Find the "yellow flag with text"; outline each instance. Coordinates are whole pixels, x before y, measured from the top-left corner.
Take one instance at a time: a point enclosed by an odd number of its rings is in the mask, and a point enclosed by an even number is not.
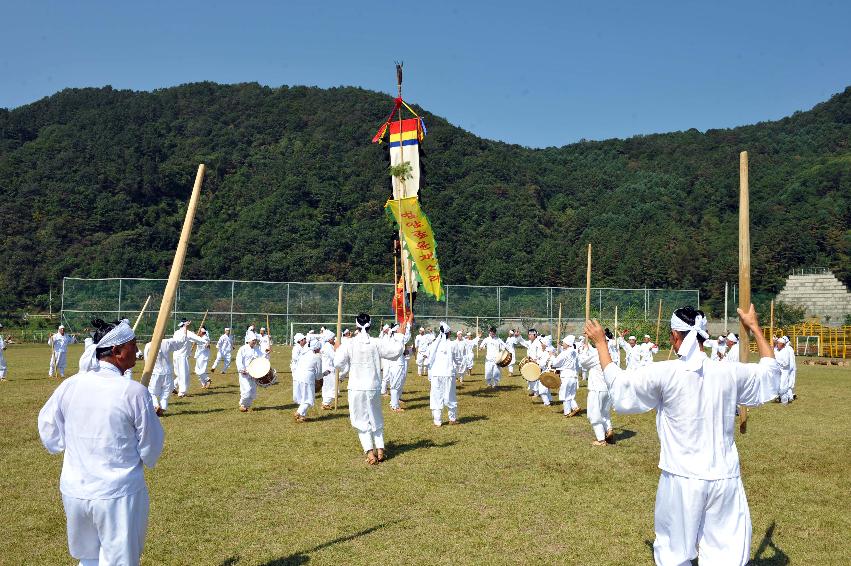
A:
[[[417,197],[388,200],[385,206],[385,210],[389,216],[392,216],[402,233],[404,241],[403,245],[413,261],[414,268],[417,278],[427,293],[433,296],[438,301],[443,299],[443,291],[434,235],[430,222],[422,210]]]

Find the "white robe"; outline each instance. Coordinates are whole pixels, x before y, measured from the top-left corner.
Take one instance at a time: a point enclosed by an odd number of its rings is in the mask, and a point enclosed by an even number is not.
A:
[[[387,385],[390,391],[391,398],[390,402],[391,408],[396,409],[400,408],[400,402],[401,394],[407,369],[407,361],[404,355],[405,345],[408,341],[410,337],[410,325],[406,325],[406,329],[404,334],[397,333],[392,333],[387,340],[395,342],[401,345],[401,349],[398,355],[387,360],[385,364],[385,377]]]
[[[300,416],[305,416],[309,408],[315,404],[315,388],[316,380],[322,376],[322,364],[321,355],[310,350],[300,356],[293,375],[293,401],[299,405],[297,412]]]
[[[622,370],[613,364],[606,365],[604,375],[616,409],[627,415],[655,410],[660,447],[659,466],[662,470],[656,504],[654,555],[659,564],[683,564],[696,557],[700,548],[701,561],[715,564],[745,565],[749,558],[751,528],[750,515],[740,477],[739,457],[734,440],[736,405],[757,406],[776,397],[779,392],[780,368],[774,358],[762,358],[758,364],[731,363],[707,359],[704,354],[700,371],[689,371],[681,360],[659,362],[633,371]]]
[[[222,373],[225,373],[231,364],[231,360],[233,347],[232,336],[223,333],[218,340],[216,345],[217,349],[217,355],[213,364],[212,369],[215,370],[221,361],[223,364]]]
[[[52,346],[49,375],[55,375],[57,372],[59,376],[64,377],[67,361],[67,349],[69,345],[76,342],[76,337],[67,334],[63,335],[57,332],[48,339],[48,344]]]
[[[513,375],[514,371],[514,366],[517,362],[516,346],[517,346],[519,342],[519,338],[515,335],[507,338],[505,342],[506,349],[511,353],[512,357],[511,361],[508,366],[509,375]]]
[[[206,335],[199,337],[203,342],[196,347],[194,356],[195,362],[195,366],[194,370],[199,379],[200,385],[204,385],[210,380],[207,371],[210,355],[210,341],[208,335]]]
[[[178,389],[178,394],[182,396],[188,392],[190,371],[189,360],[192,344],[203,345],[203,340],[197,334],[191,331],[185,332],[183,328],[180,328],[174,332],[173,338],[177,339],[185,333],[187,340],[181,347],[174,352],[173,356],[175,375],[175,384]]]
[[[334,358],[335,352],[334,347],[331,343],[326,341],[320,350],[322,375],[323,383],[321,392],[322,394],[322,403],[325,405],[330,405],[336,397],[335,381],[337,377],[335,373],[334,362]]]
[[[100,360],[98,369],[76,374],[58,386],[39,413],[38,426],[41,441],[51,454],[65,452],[59,486],[66,510],[69,551],[77,560],[95,560],[102,556],[103,563],[118,564],[138,564],[144,542],[148,511],[148,501],[142,466],[153,467],[161,454],[164,442],[164,431],[157,417],[148,392],[140,383],[124,379],[119,368]]]
[[[507,349],[505,343],[497,337],[492,337],[488,336],[483,339],[479,345],[479,349],[485,349],[485,378],[487,385],[496,387],[501,379],[501,369],[497,364],[498,359],[501,352]]]
[[[624,350],[626,357],[626,368],[631,370],[636,369],[644,365],[644,354],[642,350],[642,345],[637,343],[635,345],[631,345],[622,338],[618,338],[618,342],[620,346]],[[613,359],[619,366],[618,360],[613,358]]]
[[[404,346],[397,341],[375,339],[369,336],[368,332],[362,331],[350,340],[342,342],[340,347],[336,350],[334,363],[337,368],[349,367],[348,390],[348,397],[351,423],[358,433],[362,448],[366,451],[376,448],[384,448],[383,432],[384,424],[379,389],[381,385],[381,358],[388,359],[399,355]]]
[[[604,378],[597,350],[592,346],[585,344],[578,352],[580,366],[587,371],[588,379],[587,416],[597,441],[605,440],[606,433],[612,429],[611,413],[612,403],[607,385]]]
[[[265,334],[259,337],[259,347],[261,351],[267,359],[270,359],[271,353],[271,347],[272,343],[271,338],[269,334]]]
[[[168,400],[173,387],[172,374],[173,376],[172,354],[186,343],[187,339],[186,335],[182,331],[176,338],[162,339],[160,346],[160,350],[156,358],[148,388],[154,406],[160,408],[164,411],[168,409]],[[150,342],[145,345],[143,352],[146,360],[150,355]]]
[[[2,335],[0,335],[0,379],[5,379],[7,370],[7,366],[5,358],[4,351],[6,348],[6,344],[4,339]]]
[[[787,345],[780,349],[774,348],[775,359],[780,367],[780,373],[779,388],[781,403],[788,404],[792,396],[791,390],[793,383],[792,379],[793,355],[791,348]]]
[[[250,408],[256,398],[257,390],[257,386],[256,379],[252,377],[248,374],[248,366],[254,359],[263,356],[258,348],[253,348],[248,344],[244,344],[238,351],[236,357],[236,365],[239,378],[240,392],[240,406]]]
[[[579,407],[575,400],[578,387],[577,366],[578,368],[578,354],[573,345],[565,348],[550,362],[553,369],[559,370],[561,385],[559,391],[559,399],[564,402],[564,414],[567,414]]]
[[[458,340],[453,342],[444,336],[440,336],[430,345],[428,357],[429,379],[431,383],[430,396],[430,407],[435,425],[440,425],[442,421],[442,408],[447,407],[449,422],[457,422],[457,398],[455,380],[455,372],[459,364],[464,364],[464,352]]]

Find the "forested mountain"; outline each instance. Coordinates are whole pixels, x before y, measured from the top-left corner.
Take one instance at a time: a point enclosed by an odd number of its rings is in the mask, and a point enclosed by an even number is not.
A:
[[[381,209],[391,190],[386,148],[369,142],[393,102],[388,96],[356,88],[263,87],[256,84],[224,85],[200,83],[148,92],[71,88],[29,105],[0,112],[0,310],[44,305],[49,288],[57,289],[63,276],[167,276],[198,162],[207,163],[207,174],[183,277],[216,279],[389,281],[394,269],[390,253],[393,230]],[[717,305],[725,282],[737,280],[738,151],[750,152],[753,291],[777,292],[791,267],[830,266],[846,284],[851,283],[851,87],[829,101],[779,121],[702,133],[697,130],[535,149],[481,139],[424,111],[428,134],[423,145],[425,184],[420,197],[435,229],[445,283],[583,286],[586,242],[595,244],[594,285],[700,288],[705,306]]]

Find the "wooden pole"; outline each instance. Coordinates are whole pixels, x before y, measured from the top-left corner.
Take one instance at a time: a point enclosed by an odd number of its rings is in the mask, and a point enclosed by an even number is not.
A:
[[[747,151],[741,151],[740,156],[739,224],[739,306],[744,312],[749,309],[751,301],[750,258],[749,207],[748,158]],[[750,347],[750,342],[747,329],[740,320],[739,359],[740,363],[747,363],[749,359]],[[740,432],[745,434],[747,427],[747,407],[739,406],[740,418]]]
[[[207,308],[203,317],[200,323],[197,327],[197,329],[201,330],[200,329],[204,324],[206,320],[209,311]],[[197,348],[197,344],[193,342],[192,347],[192,349],[193,357],[195,353]]]
[[[135,332],[149,303],[151,299],[151,295],[148,296],[132,328],[134,332]]]
[[[656,336],[655,343],[657,347],[659,346],[660,330],[661,319],[662,307],[662,299],[660,299],[659,304],[657,318]]]
[[[340,285],[338,289],[338,299],[337,322],[336,340],[340,346],[342,343],[342,303],[343,285]],[[336,411],[338,406],[339,388],[339,370],[334,370],[335,388],[334,410]]]
[[[562,317],[562,303],[559,303],[558,319],[557,326],[556,345],[556,349],[561,343],[561,339]]]
[[[773,298],[770,304],[770,331],[769,340],[773,348],[774,328],[774,309],[775,303]]]
[[[151,341],[150,355],[145,361],[144,369],[141,379],[142,386],[148,386],[160,348],[166,325],[169,319],[185,258],[188,243],[197,207],[205,170],[204,164],[200,164],[196,173],[196,177],[178,244],[161,304]]]
[[[591,283],[592,261],[592,248],[591,243],[588,244],[587,259],[586,286],[585,316],[586,321],[590,320],[590,295]]]

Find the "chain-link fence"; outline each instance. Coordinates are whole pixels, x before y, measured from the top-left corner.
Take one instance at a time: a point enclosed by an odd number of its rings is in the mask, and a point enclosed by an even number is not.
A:
[[[178,288],[172,311],[172,331],[181,317],[199,321],[206,315],[206,326],[214,338],[226,327],[234,328],[237,336],[250,324],[269,326],[276,342],[289,341],[294,331],[303,331],[307,326],[323,324],[334,328],[337,318],[338,287],[343,286],[343,324],[350,327],[358,312],[367,312],[381,323],[393,320],[391,305],[393,283],[274,282],[215,280],[182,280]],[[446,301],[439,302],[420,292],[413,305],[418,325],[433,326],[446,319],[453,328],[469,330],[495,325],[503,334],[509,328],[527,329],[533,327],[546,334],[553,334],[557,329],[560,306],[563,325],[570,332],[576,331],[584,317],[586,289],[579,288],[446,285]],[[137,334],[144,338],[151,336],[167,280],[128,278],[94,279],[64,278],[62,293],[62,319],[72,332],[83,332],[95,317],[111,320],[127,317],[133,324],[149,294],[151,300],[139,323]],[[675,307],[686,305],[699,306],[699,290],[592,288],[591,293],[591,316],[609,322],[614,320],[616,306],[621,322],[629,321],[635,327],[656,324],[660,299],[664,306],[663,317]]]

